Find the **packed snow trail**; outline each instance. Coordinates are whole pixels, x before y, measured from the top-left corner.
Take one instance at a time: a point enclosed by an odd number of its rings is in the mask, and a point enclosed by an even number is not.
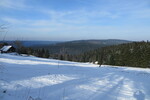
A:
[[[98,65],[91,64],[87,63],[80,63],[50,59],[46,59],[34,57],[28,57],[6,54],[0,54],[0,100],[150,100],[150,69],[135,68],[127,67],[129,68],[123,67],[118,67],[106,66],[98,67]]]

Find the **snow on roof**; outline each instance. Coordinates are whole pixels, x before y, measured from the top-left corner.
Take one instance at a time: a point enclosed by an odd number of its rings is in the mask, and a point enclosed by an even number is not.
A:
[[[9,50],[12,46],[8,45],[10,46],[4,46],[0,49],[1,51],[5,51],[5,52]]]

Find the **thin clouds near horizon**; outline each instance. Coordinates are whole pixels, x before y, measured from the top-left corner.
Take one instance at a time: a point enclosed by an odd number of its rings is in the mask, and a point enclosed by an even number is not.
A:
[[[150,34],[149,25],[150,27],[150,4],[149,0],[111,0],[71,0],[73,1],[67,0],[31,0],[1,0],[0,5],[0,9],[1,13],[0,18],[0,23],[9,23],[12,27],[8,30],[10,30],[8,40],[11,39],[11,36],[14,35],[19,38],[20,36],[26,39],[29,37],[34,40],[40,40],[44,39],[49,40],[63,40],[86,39],[114,39],[119,38],[117,39],[138,40],[149,40]]]

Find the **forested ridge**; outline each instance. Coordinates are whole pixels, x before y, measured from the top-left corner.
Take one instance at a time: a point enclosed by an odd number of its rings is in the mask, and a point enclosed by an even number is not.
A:
[[[21,42],[17,41],[14,42],[15,47],[17,47],[17,52],[20,54],[24,54],[33,55],[39,57],[48,58],[52,58],[56,59],[72,61],[81,62],[91,62],[93,63],[98,62],[99,65],[108,65],[125,66],[130,66],[137,67],[150,68],[150,43],[149,41],[145,42],[146,41],[138,42],[127,43],[116,45],[104,47],[101,47],[97,49],[86,52],[79,54],[71,54],[65,51],[65,48],[59,52],[61,53],[51,53],[48,49],[44,48],[36,48],[38,49],[32,48],[30,46],[30,48],[22,46]],[[8,45],[7,42],[6,44],[2,44],[4,45]],[[78,49],[80,49],[79,47]],[[2,45],[1,46],[2,48]]]
[[[51,53],[49,54],[57,55],[55,54],[61,55],[65,54],[74,55],[83,54],[81,53],[87,52],[91,50],[95,50],[95,49],[104,47],[112,45],[116,45],[124,43],[129,43],[133,41],[122,40],[116,39],[108,39],[106,40],[81,40],[71,41],[59,43],[54,44],[50,45],[45,45],[33,46],[34,50],[35,49],[43,48],[46,49]]]
[[[143,42],[136,42],[124,44],[117,45],[111,46],[106,47],[98,49],[88,52],[85,53],[79,56],[80,59],[78,60],[81,62],[94,62],[99,61],[97,62],[101,65],[104,64],[109,65],[126,66],[140,67],[149,68],[150,68],[150,42],[146,41],[148,42],[141,41]]]

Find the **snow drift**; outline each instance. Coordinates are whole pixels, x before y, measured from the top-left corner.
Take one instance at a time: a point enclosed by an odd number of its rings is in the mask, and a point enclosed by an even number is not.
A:
[[[87,63],[80,63],[50,59],[46,59],[29,56],[24,56],[5,54],[0,54],[0,100],[150,100],[150,69],[134,68],[118,67],[106,66],[98,67],[98,65],[91,64]]]

